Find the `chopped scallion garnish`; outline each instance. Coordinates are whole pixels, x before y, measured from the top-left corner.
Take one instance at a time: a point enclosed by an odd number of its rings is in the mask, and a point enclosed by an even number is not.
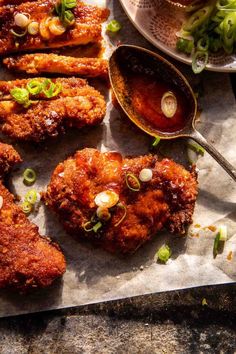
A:
[[[28,90],[23,88],[16,87],[10,90],[10,94],[15,101],[19,104],[23,105],[25,108],[29,107],[29,106],[31,103],[29,99],[29,94]]]
[[[27,184],[33,184],[35,182],[37,177],[35,171],[33,169],[29,168],[28,168],[24,171],[23,176],[24,182]]]
[[[122,27],[120,23],[116,20],[114,19],[112,20],[111,20],[107,26],[107,31],[115,33],[120,31]]]
[[[219,228],[219,233],[220,237],[219,240],[223,242],[227,241],[228,236],[227,227],[226,225],[221,225]]]
[[[35,79],[32,79],[31,81],[27,83],[27,89],[30,94],[35,95],[39,94],[42,90],[43,88],[43,84],[39,81]]]
[[[93,226],[93,230],[96,234],[98,232],[101,227],[102,229],[102,224],[100,221]]]
[[[172,252],[169,246],[168,245],[164,245],[158,250],[157,255],[157,259],[162,262],[165,263],[168,261],[171,256]]]
[[[38,193],[37,191],[33,189],[34,190],[31,190],[28,192],[27,193],[25,196],[25,201],[28,202],[33,205],[38,201]]]
[[[42,87],[43,92],[47,98],[51,98],[57,96],[61,91],[62,87],[61,83],[54,83],[49,79],[45,79],[45,80]]]
[[[127,187],[132,191],[136,192],[140,191],[141,187],[140,181],[138,179],[135,175],[131,173],[127,173],[125,176],[125,179]]]
[[[152,147],[154,147],[158,146],[159,142],[160,144],[161,138],[158,136],[156,136],[156,137],[152,144]]]
[[[32,204],[26,201],[24,201],[21,206],[22,210],[25,214],[27,214],[31,213],[31,212],[33,208]]]
[[[93,231],[93,226],[91,221],[86,222],[83,226],[83,228],[85,232],[89,232]]]
[[[119,202],[117,205],[117,207],[123,209],[124,211],[124,213],[121,218],[114,226],[117,227],[122,223],[125,218],[127,214],[127,208],[123,203]]]

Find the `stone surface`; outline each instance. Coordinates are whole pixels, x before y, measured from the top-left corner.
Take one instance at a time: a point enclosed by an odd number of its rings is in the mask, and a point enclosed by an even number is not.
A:
[[[0,354],[39,354],[106,353],[130,354],[147,353],[236,353],[236,347],[236,287],[231,285],[179,291],[117,301],[80,308],[13,318],[0,319]],[[204,297],[208,305],[201,305]]]

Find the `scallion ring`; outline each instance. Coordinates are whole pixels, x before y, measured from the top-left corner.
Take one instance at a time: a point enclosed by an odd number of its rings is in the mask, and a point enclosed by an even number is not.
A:
[[[117,205],[117,207],[123,209],[124,211],[124,213],[121,218],[114,226],[117,227],[123,222],[126,217],[127,213],[127,208],[123,203],[119,202]]]
[[[152,147],[157,147],[161,140],[162,139],[158,136],[156,136],[156,137],[152,144]]]
[[[65,6],[67,9],[71,9],[76,7],[77,3],[77,1],[75,0],[64,0],[65,4]]]
[[[39,94],[42,90],[43,89],[43,85],[42,82],[41,82],[36,79],[32,79],[31,81],[27,83],[27,90],[28,90],[30,94],[35,95]]]
[[[66,10],[64,14],[63,24],[66,26],[72,26],[75,22],[75,17],[73,13],[69,10]]]
[[[29,97],[29,93],[27,89],[23,88],[16,87],[10,90],[10,94],[15,101],[19,104],[24,105],[22,106],[26,107],[30,104]]]
[[[107,31],[111,32],[116,33],[120,31],[122,27],[120,23],[116,20],[115,19],[111,21],[110,21],[108,25],[107,26]]]
[[[164,263],[168,263],[167,262],[171,256],[172,252],[169,246],[168,245],[164,245],[158,250],[157,255],[157,259],[162,262]]]
[[[173,92],[169,91],[163,95],[163,96],[161,100],[161,109],[166,118],[173,118],[173,117],[176,113],[178,106],[177,99]]]
[[[208,51],[209,47],[209,38],[208,36],[204,36],[198,40],[197,45],[197,50],[201,51],[205,52],[203,51]]]
[[[32,204],[26,201],[25,201],[21,204],[21,208],[24,213],[27,214],[31,213],[31,212],[33,208]]]
[[[23,179],[25,183],[29,184],[33,184],[35,182],[37,177],[35,171],[33,169],[29,168],[28,168],[24,171],[23,175]]]
[[[25,201],[28,202],[33,205],[37,203],[39,200],[38,196],[38,192],[35,190],[34,189],[30,190],[30,191],[26,193],[25,197]]]
[[[86,222],[83,226],[82,226],[85,232],[89,232],[93,231],[93,226],[91,221]]]
[[[19,32],[21,33],[15,31],[14,29],[10,29],[10,32],[16,37],[20,37],[18,38],[23,37],[28,33],[26,32],[28,32],[26,28],[23,32]]]
[[[136,192],[140,191],[141,187],[140,181],[138,179],[134,174],[130,173],[126,173],[125,178],[126,184],[128,188],[132,191]]]
[[[62,88],[62,87],[61,83],[54,83],[49,79],[45,79],[44,83],[43,84],[43,89],[42,87],[43,92],[47,98],[51,98],[56,96],[61,92]]]
[[[202,72],[205,68],[208,62],[209,55],[207,51],[196,51],[194,55],[193,54],[192,65],[192,69],[195,74],[198,74]]]
[[[103,226],[101,222],[100,221],[94,225],[93,228],[93,232],[97,233],[98,232],[101,227],[102,229],[102,225]]]

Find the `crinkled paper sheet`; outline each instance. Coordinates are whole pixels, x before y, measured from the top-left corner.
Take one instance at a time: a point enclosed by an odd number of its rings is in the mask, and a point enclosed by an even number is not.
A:
[[[200,236],[196,238],[198,231],[192,227],[187,238],[179,238],[164,232],[140,249],[132,257],[120,258],[88,245],[82,245],[64,232],[55,215],[41,205],[39,213],[30,217],[39,227],[42,235],[49,235],[60,244],[67,259],[67,270],[62,280],[56,282],[48,289],[38,291],[33,294],[23,296],[1,291],[0,302],[0,316],[6,316],[81,305],[145,294],[199,286],[234,282],[236,278],[236,212],[235,208],[236,192],[235,184],[219,165],[207,154],[198,162],[200,190],[195,212],[193,225],[199,224],[203,227],[211,225],[228,224],[229,238],[225,246],[224,252],[214,259],[212,253],[215,234],[208,229],[200,231]],[[10,187],[13,192],[23,197],[28,189],[22,184],[22,171],[27,167],[34,168],[38,173],[38,179],[35,187],[39,190],[44,190],[49,180],[51,173],[58,163],[77,150],[86,147],[96,147],[102,151],[117,150],[124,154],[134,155],[147,153],[150,143],[150,138],[130,124],[113,106],[107,96],[108,104],[107,116],[103,124],[95,128],[72,132],[65,136],[37,147],[32,144],[15,144],[16,149],[23,155],[24,163],[12,175]],[[236,106],[228,75],[205,72],[200,79],[193,79],[190,69],[177,63],[189,78],[192,85],[202,91],[201,106],[203,111],[198,129],[236,166]],[[117,0],[107,2],[112,12],[111,16],[121,21],[123,28],[119,36],[110,40],[115,45],[119,41],[150,47],[132,26],[124,14]],[[183,140],[161,144],[161,154],[174,157],[179,163],[185,160],[186,152]],[[173,252],[172,260],[166,265],[157,264],[155,258],[156,250],[168,240]],[[233,251],[233,260],[228,262],[227,257],[229,251]],[[2,71],[1,79],[11,78]],[[107,90],[103,87],[103,91],[108,96]]]

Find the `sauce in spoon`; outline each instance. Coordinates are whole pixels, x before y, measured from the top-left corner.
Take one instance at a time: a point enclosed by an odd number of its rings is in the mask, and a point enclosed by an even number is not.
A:
[[[141,75],[131,75],[129,77],[129,86],[132,106],[142,121],[159,131],[165,133],[170,133],[182,130],[185,126],[189,115],[189,105],[183,93],[175,87],[171,87],[166,83],[162,81],[156,80],[152,77]],[[165,93],[171,91],[177,99],[177,109],[172,118],[166,117],[162,110],[161,100]]]

